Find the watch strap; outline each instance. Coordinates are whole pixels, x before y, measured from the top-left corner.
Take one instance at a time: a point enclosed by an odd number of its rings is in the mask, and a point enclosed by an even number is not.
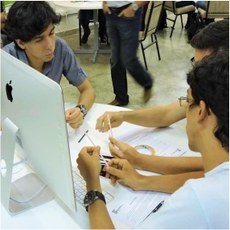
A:
[[[77,104],[79,105],[75,106],[75,108],[79,108],[82,114],[83,114],[83,118],[85,118],[85,116],[86,116],[88,111],[87,110],[85,106],[86,105],[81,104]]]

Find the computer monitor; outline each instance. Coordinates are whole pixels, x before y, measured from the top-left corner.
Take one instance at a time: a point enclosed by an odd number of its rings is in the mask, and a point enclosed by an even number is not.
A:
[[[1,51],[1,117],[2,131],[1,140],[2,146],[1,163],[5,161],[6,167],[6,175],[1,172],[2,186],[2,203],[8,210],[9,200],[8,202],[12,171],[13,146],[17,143],[23,148],[24,156],[29,164],[35,172],[64,203],[72,210],[76,211],[76,204],[74,196],[72,173],[72,168],[65,117],[65,113],[62,90],[59,84],[2,50]]]

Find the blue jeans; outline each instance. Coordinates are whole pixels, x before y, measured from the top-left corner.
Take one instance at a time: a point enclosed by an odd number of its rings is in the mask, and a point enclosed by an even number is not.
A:
[[[113,86],[114,93],[116,97],[115,98],[118,102],[124,104],[128,104],[129,100],[126,69],[130,74],[136,81],[141,86],[146,89],[150,89],[153,85],[153,81],[150,74],[146,71],[144,67],[140,62],[137,57],[137,52],[139,44],[138,36],[141,24],[141,8],[136,13],[134,17],[130,18],[124,17],[119,17],[113,13],[110,15],[106,15],[107,33],[110,39],[111,53],[111,74]]]

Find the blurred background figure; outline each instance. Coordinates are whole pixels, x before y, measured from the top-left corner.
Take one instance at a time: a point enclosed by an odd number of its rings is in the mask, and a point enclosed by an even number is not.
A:
[[[84,33],[82,37],[81,38],[81,42],[82,44],[86,44],[88,40],[88,38],[91,32],[89,26],[90,21],[93,21],[93,10],[80,10],[79,13],[79,21],[84,31]],[[98,10],[98,14],[99,30],[100,43],[106,43],[107,41],[106,24],[106,20],[104,15],[103,10]]]

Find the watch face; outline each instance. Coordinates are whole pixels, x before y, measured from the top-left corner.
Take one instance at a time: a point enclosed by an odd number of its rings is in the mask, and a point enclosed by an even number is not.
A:
[[[84,205],[86,206],[90,204],[95,200],[96,196],[96,192],[94,191],[89,191],[86,195],[84,199]]]
[[[139,6],[135,3],[132,4],[132,9],[135,11],[137,11],[139,7],[137,7]]]
[[[83,112],[83,118],[86,116],[87,112],[87,110],[85,106],[80,104],[80,105],[75,106],[78,107],[80,110],[82,114]]]

